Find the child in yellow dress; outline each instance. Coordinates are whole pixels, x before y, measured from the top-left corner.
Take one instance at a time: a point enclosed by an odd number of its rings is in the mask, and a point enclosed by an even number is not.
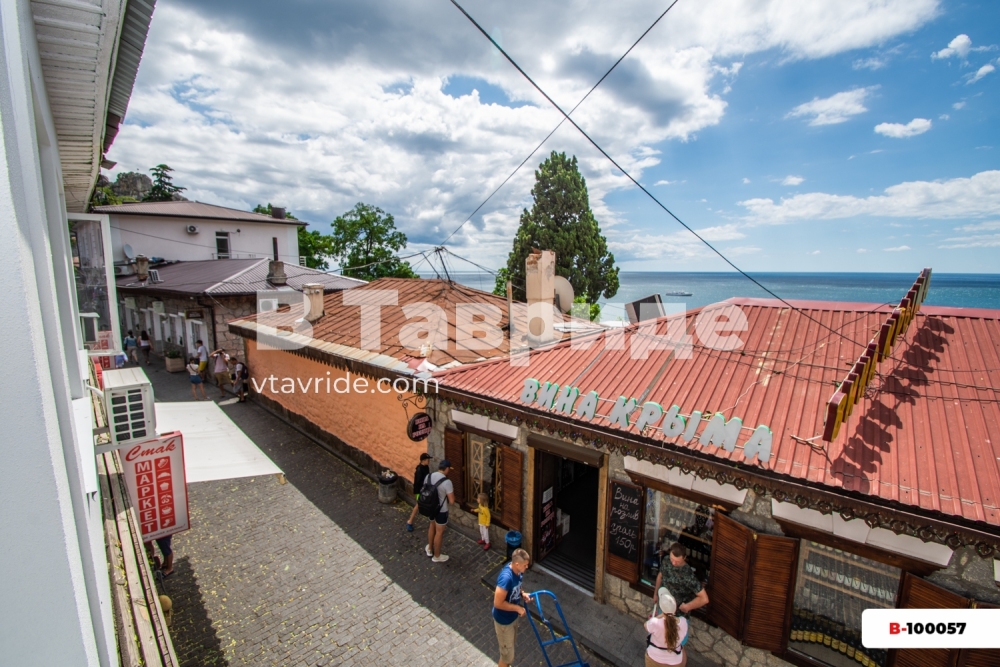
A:
[[[489,527],[491,520],[491,515],[488,506],[488,496],[484,493],[480,493],[477,498],[478,504],[476,511],[478,515],[478,522],[481,539],[476,542],[483,546],[484,551],[488,551],[490,547],[489,540]]]

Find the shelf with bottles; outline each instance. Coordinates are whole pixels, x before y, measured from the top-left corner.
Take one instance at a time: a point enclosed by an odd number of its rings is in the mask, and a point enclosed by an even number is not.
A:
[[[790,642],[811,645],[822,646],[831,651],[840,654],[864,667],[885,667],[889,655],[885,650],[864,648],[861,639],[861,632],[858,626],[850,627],[805,609],[793,608],[791,630],[789,638]],[[804,652],[809,652],[809,648],[803,647]],[[822,660],[822,655],[815,656]]]
[[[863,600],[866,604],[886,608],[893,607],[900,578],[900,571],[894,567],[873,562],[858,556],[810,542],[804,542],[801,557],[800,577],[805,580],[814,582],[838,592]]]

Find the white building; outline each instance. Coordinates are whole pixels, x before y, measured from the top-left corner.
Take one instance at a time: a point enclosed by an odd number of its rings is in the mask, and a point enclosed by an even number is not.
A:
[[[102,222],[84,214],[107,149],[126,111],[152,15],[154,0],[3,0],[0,4],[0,336],[4,342],[4,380],[0,385],[0,406],[8,417],[2,438],[3,480],[0,484],[0,601],[0,661],[5,665],[102,665],[137,664],[131,626],[118,633],[115,618],[130,624],[136,609],[119,607],[123,587],[109,585],[109,551],[127,549],[136,563],[135,545],[106,542],[100,483],[94,452],[93,421],[87,382],[89,363],[83,341],[77,290],[96,288],[110,247],[104,235],[83,234],[90,247],[71,242],[69,222],[79,215],[89,225]],[[144,664],[167,664],[171,661],[144,653]],[[105,318],[118,319],[113,303],[105,303]],[[111,289],[106,280],[100,297],[106,302]],[[154,603],[144,608],[148,616],[159,615]],[[89,284],[80,279],[84,268],[92,271]]]
[[[217,259],[265,259],[279,260],[289,264],[299,264],[298,229],[307,223],[284,218],[284,209],[275,208],[276,217],[192,201],[169,201],[165,202],[142,202],[96,207],[94,213],[109,215],[110,222],[113,259],[118,275],[130,273],[126,267],[139,253],[151,259],[161,259],[169,261],[195,261]]]

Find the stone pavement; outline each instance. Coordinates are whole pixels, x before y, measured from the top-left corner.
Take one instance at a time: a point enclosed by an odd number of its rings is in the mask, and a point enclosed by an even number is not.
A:
[[[451,530],[445,535],[445,550],[452,560],[435,565],[423,553],[427,524],[421,517],[413,534],[402,530],[411,506],[401,503],[389,506],[377,503],[376,484],[255,403],[231,404],[222,400],[223,411],[284,471],[288,484],[281,485],[274,477],[224,480],[189,484],[192,529],[174,537],[175,573],[164,582],[175,608],[171,634],[182,665],[488,665],[497,663],[496,639],[489,611],[492,591],[481,584],[482,577],[500,564],[501,555],[483,552],[473,541]],[[191,401],[187,374],[167,374],[156,358],[146,369],[158,401]],[[517,645],[517,665],[545,665],[527,622],[521,620]],[[588,651],[583,658],[595,666],[607,664]],[[207,387],[209,396],[218,401],[215,387]]]

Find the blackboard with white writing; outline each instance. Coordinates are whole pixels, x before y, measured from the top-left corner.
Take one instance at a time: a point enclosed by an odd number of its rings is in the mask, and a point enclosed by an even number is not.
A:
[[[607,537],[608,552],[618,557],[634,563],[638,561],[640,532],[640,517],[642,502],[642,492],[641,488],[612,481],[610,491],[610,506]]]

